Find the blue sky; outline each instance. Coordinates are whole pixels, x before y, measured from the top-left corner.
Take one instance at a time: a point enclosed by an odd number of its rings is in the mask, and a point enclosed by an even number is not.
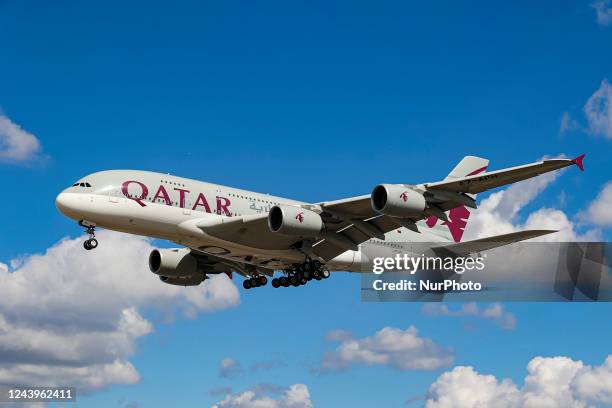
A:
[[[545,155],[587,153],[585,174],[571,168],[525,202],[512,225],[528,224],[529,215],[543,208],[562,211],[577,235],[592,233],[609,240],[610,222],[587,211],[611,178],[612,116],[589,116],[584,106],[600,89],[604,104],[608,89],[602,81],[612,78],[612,25],[589,2],[421,3],[393,2],[183,2],[179,4],[107,2],[98,4],[0,1],[0,109],[5,117],[39,139],[43,148],[24,160],[6,160],[0,164],[5,199],[1,201],[0,263],[44,251],[65,237],[76,238],[81,230],[55,210],[54,199],[58,192],[83,175],[102,169],[125,168],[155,170],[314,202],[363,194],[380,182],[415,183],[443,178],[461,157],[470,154],[488,157],[493,169],[535,161]],[[441,373],[459,364],[522,384],[528,361],[537,356],[565,356],[600,366],[609,353],[612,330],[606,319],[612,310],[608,304],[508,304],[503,307],[517,318],[516,328],[504,330],[493,320],[480,317],[433,317],[422,313],[420,304],[375,304],[359,302],[359,277],[339,274],[326,282],[294,290],[240,290],[240,305],[220,312],[199,314],[195,319],[160,319],[153,305],[139,305],[139,312],[153,323],[156,331],[140,338],[129,359],[142,377],[136,385],[109,385],[82,398],[83,406],[104,407],[137,404],[146,407],[164,407],[177,400],[184,407],[209,406],[225,396],[209,394],[210,389],[231,386],[236,393],[263,383],[279,385],[307,384],[314,406],[400,406],[411,397],[422,396]],[[453,366],[431,371],[398,370],[385,366],[350,365],[345,371],[316,375],[323,356],[338,345],[324,339],[331,329],[351,330],[356,338],[371,336],[386,326],[406,329],[413,324],[421,335],[454,352]],[[243,373],[231,379],[219,378],[218,362],[229,356],[239,362]],[[259,362],[274,362],[269,369],[251,369]]]

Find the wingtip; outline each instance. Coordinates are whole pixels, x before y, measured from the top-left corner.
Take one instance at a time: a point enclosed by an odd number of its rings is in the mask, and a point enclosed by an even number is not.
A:
[[[580,155],[572,160],[572,163],[576,164],[581,171],[584,171],[584,166],[583,162],[585,155],[584,153]]]

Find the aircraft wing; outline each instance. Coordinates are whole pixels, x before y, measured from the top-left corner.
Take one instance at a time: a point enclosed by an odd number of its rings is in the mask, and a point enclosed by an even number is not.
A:
[[[525,165],[489,172],[483,172],[486,166],[464,177],[450,177],[443,181],[424,184],[413,186],[422,190],[423,194],[432,205],[429,213],[425,212],[419,216],[408,219],[400,219],[382,215],[374,211],[371,205],[370,195],[366,195],[350,198],[320,203],[313,207],[323,210],[322,216],[325,222],[326,228],[330,224],[334,233],[331,238],[337,238],[338,234],[357,245],[372,238],[381,238],[381,235],[400,227],[405,227],[418,232],[417,222],[432,216],[444,219],[447,211],[464,206],[476,208],[476,203],[473,195],[494,188],[534,177],[541,174],[577,164],[580,170],[584,170],[583,164],[584,154],[574,159],[555,159],[545,160]],[[329,260],[347,250],[346,246],[327,238],[314,243],[314,252],[325,260]]]
[[[518,242],[557,232],[556,230],[527,230],[495,236],[469,241],[446,245],[433,248],[432,249],[435,253],[441,256],[447,255],[458,256],[465,256]]]
[[[199,264],[205,266],[206,273],[214,273],[212,274],[225,273],[231,279],[234,272],[246,277],[251,276],[254,271],[262,275],[273,276],[274,270],[260,266],[256,267],[236,260],[231,260],[205,253],[197,249],[192,248],[191,253],[199,259]]]
[[[494,188],[524,180],[548,172],[556,170],[576,164],[582,171],[584,154],[572,160],[568,159],[552,159],[491,172],[487,172],[457,179],[425,184],[427,190],[439,190],[457,193],[477,194],[488,190]]]

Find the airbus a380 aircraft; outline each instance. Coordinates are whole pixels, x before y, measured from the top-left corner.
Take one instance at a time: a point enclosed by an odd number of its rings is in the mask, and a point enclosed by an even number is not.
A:
[[[96,226],[113,230],[168,240],[184,246],[176,249],[154,249],[149,256],[149,267],[164,283],[187,286],[198,285],[213,274],[237,272],[246,278],[243,283],[245,288],[264,286],[276,271],[282,271],[281,277],[272,279],[273,287],[299,286],[311,280],[328,278],[331,271],[360,272],[368,260],[363,251],[375,253],[389,243],[429,242],[448,248],[458,254],[469,254],[554,232],[543,230],[524,231],[460,243],[470,212],[468,208],[477,208],[475,194],[575,164],[583,171],[583,154],[574,159],[553,159],[486,173],[488,160],[472,156],[465,156],[443,181],[411,185],[405,184],[380,184],[368,195],[317,203],[307,203],[159,173],[131,170],[112,170],[90,174],[59,194],[55,202],[59,210],[86,228],[89,238],[84,243],[85,249],[90,250],[99,246],[94,234]]]

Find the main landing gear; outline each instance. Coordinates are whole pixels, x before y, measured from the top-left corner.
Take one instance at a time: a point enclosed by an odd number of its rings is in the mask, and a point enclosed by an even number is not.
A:
[[[316,260],[314,261],[308,259],[303,263],[294,265],[294,268],[284,271],[286,275],[279,278],[272,279],[272,285],[274,288],[294,286],[295,287],[305,285],[313,279],[318,280],[329,278],[331,275],[330,271],[320,262]]]
[[[257,275],[243,281],[243,288],[248,289],[267,285],[268,281],[268,279],[263,275]]]
[[[320,280],[329,278],[331,275],[330,271],[320,262],[316,260],[314,261],[307,259],[303,264],[294,264],[293,268],[283,271],[286,275],[279,278],[272,279],[271,283],[274,288],[294,286],[295,287],[305,285],[312,280]],[[267,285],[268,279],[262,275],[256,275],[243,281],[243,288],[248,289]]]
[[[95,237],[95,225],[83,221],[79,221],[79,225],[80,225],[86,229],[86,233],[87,233],[89,237],[86,241],[85,240],[83,245],[86,250],[91,250],[97,248],[98,244],[98,242]]]

